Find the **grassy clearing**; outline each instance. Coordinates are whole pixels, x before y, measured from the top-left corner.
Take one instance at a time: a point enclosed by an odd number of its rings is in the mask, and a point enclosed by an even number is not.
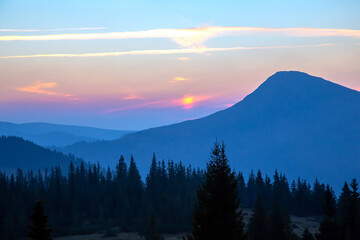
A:
[[[119,233],[115,236],[109,237],[104,237],[103,233],[90,234],[84,235],[67,236],[56,238],[54,240],[97,240],[101,239],[110,240],[144,240],[137,232],[132,232],[130,233]],[[322,219],[319,217],[301,217],[291,216],[292,223],[292,227],[295,233],[300,237],[306,227],[310,232],[314,234],[318,231],[319,227],[319,223]],[[177,234],[165,234],[164,236],[165,240],[179,240],[185,233],[181,233]],[[252,211],[249,209],[243,209],[244,220],[247,225],[249,221],[252,214]]]

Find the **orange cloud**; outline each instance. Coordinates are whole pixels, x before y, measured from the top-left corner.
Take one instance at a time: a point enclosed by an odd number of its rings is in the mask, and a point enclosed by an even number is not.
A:
[[[40,94],[56,96],[67,97],[72,99],[73,100],[78,100],[78,99],[69,94],[63,94],[47,90],[48,89],[49,89],[57,87],[57,83],[55,82],[40,82],[38,81],[33,84],[33,85],[16,88],[17,91],[24,92]]]

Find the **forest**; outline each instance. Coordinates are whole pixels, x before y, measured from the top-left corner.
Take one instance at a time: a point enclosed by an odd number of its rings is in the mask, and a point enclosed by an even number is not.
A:
[[[216,189],[216,196],[221,188],[230,191],[221,194],[216,203],[209,201],[220,208],[230,203],[221,203],[223,196],[234,196],[231,201],[235,203],[235,211],[240,221],[243,208],[254,209],[249,225],[244,226],[243,221],[240,225],[244,235],[233,239],[319,239],[359,239],[360,219],[360,200],[357,181],[353,179],[349,185],[346,181],[338,199],[330,186],[316,180],[313,185],[302,178],[289,182],[285,174],[275,171],[273,176],[263,175],[260,170],[252,172],[246,180],[241,172],[235,173],[229,167],[224,145],[215,143],[206,169],[195,168],[171,161],[158,160],[154,153],[146,179],[142,180],[133,157],[128,162],[121,155],[114,170],[102,168],[99,164],[86,164],[82,162],[76,165],[71,162],[66,173],[58,166],[44,171],[24,171],[19,168],[15,174],[0,173],[0,239],[18,239],[28,236],[30,220],[28,216],[33,216],[33,207],[41,201],[44,206],[44,211],[48,218],[48,226],[52,231],[52,237],[105,231],[105,235],[111,235],[114,227],[118,227],[119,231],[128,232],[138,231],[146,239],[161,239],[161,233],[193,232],[186,239],[205,239],[195,235],[194,224],[201,215],[199,211],[206,211],[200,206],[206,192]],[[297,236],[292,232],[290,216],[320,216],[322,220],[319,231],[315,237],[306,229],[302,236]],[[219,181],[215,181],[216,171],[225,171]],[[228,184],[224,179],[230,179]],[[208,202],[203,206],[209,206]],[[218,218],[215,222],[221,222]]]

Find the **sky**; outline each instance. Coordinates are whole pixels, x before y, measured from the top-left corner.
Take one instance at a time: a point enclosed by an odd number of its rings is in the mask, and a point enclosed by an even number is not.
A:
[[[56,1],[0,0],[0,121],[9,121],[17,123],[32,122],[45,122],[98,127],[112,129],[138,130],[202,117],[231,106],[244,98],[275,72],[293,70],[302,71],[360,91],[360,0],[276,1],[255,0],[251,1],[113,1],[69,0]]]

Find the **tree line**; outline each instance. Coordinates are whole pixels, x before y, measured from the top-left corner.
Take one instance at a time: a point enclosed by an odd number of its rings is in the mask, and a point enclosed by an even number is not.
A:
[[[16,239],[28,235],[27,227],[32,210],[37,200],[43,200],[45,207],[45,212],[49,215],[48,224],[53,231],[52,236],[90,233],[106,229],[110,235],[113,227],[120,227],[122,231],[138,231],[148,239],[161,239],[159,233],[190,232],[188,239],[219,239],[217,235],[208,230],[204,238],[198,228],[203,224],[221,234],[228,231],[228,226],[233,226],[237,231],[229,231],[235,234],[225,239],[297,239],[291,228],[290,214],[300,216],[323,215],[323,219],[316,239],[358,239],[359,219],[359,197],[357,181],[353,180],[349,186],[346,182],[338,200],[330,187],[317,181],[311,186],[307,181],[300,179],[289,184],[285,175],[275,171],[272,179],[258,171],[255,175],[252,171],[246,182],[242,173],[235,174],[229,167],[224,146],[215,143],[206,171],[170,161],[158,161],[153,154],[149,171],[143,183],[133,157],[131,157],[128,165],[122,155],[114,170],[104,169],[98,164],[89,165],[82,163],[75,166],[72,162],[65,174],[59,166],[44,172],[23,171],[19,169],[13,174],[0,173],[0,239]],[[244,207],[254,209],[249,226],[244,226],[241,209]],[[228,222],[220,220],[224,213],[234,218]],[[305,231],[302,239],[314,239],[311,233]],[[207,216],[209,205],[217,214]],[[213,220],[209,224],[201,219]],[[220,196],[214,199],[209,195]]]

